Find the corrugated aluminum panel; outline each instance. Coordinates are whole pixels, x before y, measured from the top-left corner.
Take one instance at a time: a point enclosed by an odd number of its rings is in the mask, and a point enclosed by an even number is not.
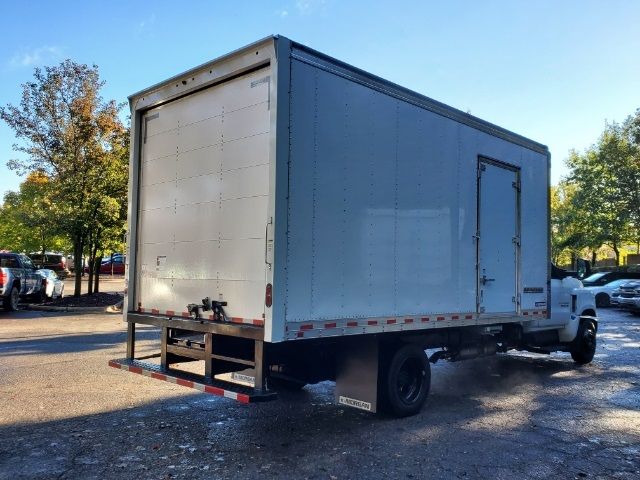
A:
[[[522,309],[538,308],[547,299],[546,195],[548,156],[469,126],[393,95],[310,61],[302,61],[295,55],[291,63],[290,144],[286,322],[410,316],[443,312],[477,312],[477,172],[479,155],[498,159],[522,170],[522,277],[519,287],[540,286],[544,292],[523,296]]]
[[[139,206],[137,236],[137,304],[146,310],[171,311],[181,314],[189,303],[198,303],[205,297],[228,302],[227,313],[231,318],[262,319],[264,312],[265,270],[264,254],[269,195],[270,68],[263,68],[146,111],[141,122],[144,128],[142,135]]]

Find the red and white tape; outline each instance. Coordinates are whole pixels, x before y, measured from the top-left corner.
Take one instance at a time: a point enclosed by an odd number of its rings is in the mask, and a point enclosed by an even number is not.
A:
[[[173,318],[184,318],[188,319],[192,318],[189,313],[185,311],[181,312],[177,312],[172,310],[161,310],[154,308],[144,308],[140,306],[137,310],[140,313],[146,313],[154,315],[161,315]],[[264,327],[264,319],[255,319],[236,317],[229,317],[230,323],[242,324]],[[206,319],[213,321],[215,316],[209,314]]]
[[[202,392],[238,401],[244,404],[250,404],[250,398],[248,395],[230,391],[217,387],[169,375],[151,370],[148,370],[138,366],[124,364],[111,360],[108,364],[112,367],[160,380],[198,390]]]

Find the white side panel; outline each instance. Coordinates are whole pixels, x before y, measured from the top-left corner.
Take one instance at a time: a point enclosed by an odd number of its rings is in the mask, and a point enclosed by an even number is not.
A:
[[[172,312],[181,316],[189,303],[198,303],[205,297],[229,302],[226,311],[229,316],[249,320],[263,320],[264,309],[265,273],[264,253],[269,191],[269,133],[270,129],[269,98],[269,69],[265,68],[149,110],[143,117],[142,123],[146,128],[142,135],[137,264],[137,304],[145,311]]]
[[[546,157],[345,78],[293,59],[291,72],[289,198],[286,318],[288,322],[318,321],[331,319],[396,317],[445,312],[475,312],[477,292],[476,248],[475,239],[477,212],[477,161],[481,154],[521,168],[522,178],[522,280],[520,286],[543,287],[543,292],[523,296],[522,308],[534,308],[546,300],[547,256],[546,230],[546,181]]]

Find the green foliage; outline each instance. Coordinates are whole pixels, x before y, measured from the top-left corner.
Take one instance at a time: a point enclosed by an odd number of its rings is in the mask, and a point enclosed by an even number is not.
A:
[[[551,186],[551,248],[552,262],[559,265],[565,265],[571,263],[572,257],[576,255],[581,249],[585,247],[585,240],[577,227],[576,219],[579,215],[574,206],[573,200],[575,193],[575,186],[566,182],[562,182],[557,186]]]
[[[621,125],[616,123],[608,124],[597,142],[583,153],[572,151],[566,162],[571,172],[551,194],[557,198],[552,203],[552,225],[554,258],[568,252],[575,254],[586,248],[594,254],[604,244],[614,251],[618,264],[621,258],[621,249],[625,243],[636,243],[640,237],[640,109]]]
[[[23,252],[56,251],[69,252],[71,247],[70,241],[64,235],[60,228],[56,206],[52,198],[51,184],[47,176],[39,172],[33,172],[20,186],[19,192],[9,192],[5,195],[4,202],[0,209],[0,248]]]

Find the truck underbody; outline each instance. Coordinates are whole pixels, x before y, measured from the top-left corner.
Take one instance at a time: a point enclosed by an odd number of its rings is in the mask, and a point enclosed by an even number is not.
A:
[[[558,329],[525,332],[521,324],[515,322],[420,331],[390,332],[377,334],[309,339],[297,342],[265,343],[263,327],[197,318],[193,319],[175,318],[152,314],[128,313],[127,358],[109,361],[110,366],[246,403],[252,403],[276,399],[278,390],[301,388],[305,385],[327,380],[336,381],[336,402],[371,412],[382,411],[398,416],[412,415],[419,411],[429,391],[430,364],[439,360],[462,361],[517,350],[545,354],[557,351],[569,352],[577,363],[589,363],[594,356],[597,325],[596,316],[580,315],[577,335],[572,342],[562,342]],[[160,351],[152,355],[136,356],[136,324],[160,327]],[[186,364],[192,365],[199,361],[199,371],[180,369]],[[424,350],[435,350],[429,357]]]

